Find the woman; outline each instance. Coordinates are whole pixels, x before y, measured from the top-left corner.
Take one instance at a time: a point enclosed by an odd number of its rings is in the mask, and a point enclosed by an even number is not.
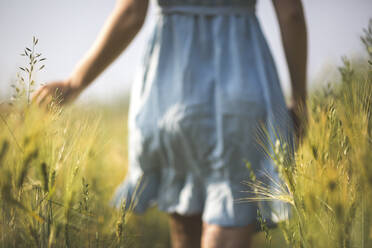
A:
[[[255,15],[255,0],[158,0],[160,11],[154,31],[145,55],[141,71],[133,86],[129,118],[130,136],[130,168],[126,179],[117,192],[115,199],[118,206],[124,200],[132,206],[135,212],[142,212],[155,201],[160,209],[169,213],[172,243],[173,247],[248,247],[256,227],[258,203],[237,203],[236,200],[246,197],[248,193],[241,193],[248,188],[240,183],[244,180],[249,180],[249,172],[244,161],[248,160],[258,177],[264,168],[276,176],[271,163],[257,146],[255,137],[258,127],[264,125],[272,137],[278,133],[290,143],[292,131],[292,122],[289,113],[294,117],[297,133],[301,133],[303,125],[298,117],[306,102],[306,70],[307,42],[305,21],[300,0],[273,0],[280,27],[292,84],[292,100],[290,111],[286,107],[273,61]],[[36,92],[34,99],[40,104],[47,104],[55,92],[59,92],[62,104],[76,98],[128,45],[143,25],[149,0],[118,0],[117,4],[92,48],[68,79],[46,85]]]

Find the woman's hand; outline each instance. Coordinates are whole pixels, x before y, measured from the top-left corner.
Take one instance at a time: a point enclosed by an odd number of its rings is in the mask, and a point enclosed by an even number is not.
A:
[[[306,103],[293,103],[293,104],[289,106],[289,113],[291,118],[292,118],[296,143],[300,143],[306,132],[307,128],[308,113]]]
[[[43,86],[38,90],[37,90],[33,96],[33,100],[36,104],[44,106],[48,106],[54,100],[57,104],[62,105],[72,101],[76,99],[80,93],[80,89],[79,91],[78,88],[72,87],[70,82],[67,80],[65,81],[59,81],[53,82]]]

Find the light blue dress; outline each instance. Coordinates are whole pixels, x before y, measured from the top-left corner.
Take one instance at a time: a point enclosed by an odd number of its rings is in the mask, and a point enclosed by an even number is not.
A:
[[[125,180],[119,187],[114,197],[115,204],[119,206],[124,199],[129,207],[137,213],[144,212],[149,206],[156,204],[160,210],[183,215],[201,214],[204,222],[225,226],[244,226],[256,221],[258,207],[268,221],[278,219],[278,211],[281,216],[288,214],[286,208],[280,205],[280,210],[272,211],[265,202],[257,203],[239,202],[242,198],[251,197],[250,188],[241,182],[251,180],[246,165],[247,160],[259,179],[265,170],[273,177],[278,178],[273,165],[257,142],[257,131],[264,126],[275,143],[275,134],[287,141],[291,140],[292,127],[272,57],[256,17],[254,0],[157,0],[160,8],[155,27],[144,56],[143,63],[132,87],[129,122],[129,172]]]

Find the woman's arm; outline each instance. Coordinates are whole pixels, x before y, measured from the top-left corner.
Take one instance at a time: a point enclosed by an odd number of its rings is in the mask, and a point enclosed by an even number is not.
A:
[[[292,91],[292,101],[290,106],[294,119],[295,124],[297,127],[297,134],[301,135],[303,130],[306,118],[306,105],[307,89],[306,85],[307,63],[307,30],[301,0],[273,0],[274,7],[276,12],[281,32],[282,40],[290,75]]]
[[[118,0],[115,8],[107,20],[101,32],[91,48],[86,55],[80,62],[67,80],[55,82],[44,86],[35,93],[34,100],[38,103],[48,103],[56,92],[59,96],[62,103],[64,103],[74,99],[118,57],[121,53],[129,44],[143,25],[147,10],[148,4],[148,0]]]

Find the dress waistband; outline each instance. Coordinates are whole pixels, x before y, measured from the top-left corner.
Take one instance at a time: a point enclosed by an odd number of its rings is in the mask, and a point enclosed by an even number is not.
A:
[[[218,15],[245,15],[255,13],[255,7],[254,5],[250,6],[208,6],[176,5],[174,6],[160,6],[160,13],[165,15],[172,14],[177,14],[200,15],[211,16]]]

